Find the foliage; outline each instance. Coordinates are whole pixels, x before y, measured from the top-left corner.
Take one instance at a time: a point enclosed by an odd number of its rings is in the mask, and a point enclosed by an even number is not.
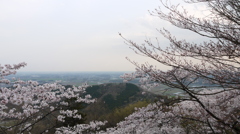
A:
[[[95,86],[89,87],[86,90],[86,94],[91,93],[87,91],[93,87],[95,89],[90,92],[94,94],[100,94],[98,98],[95,98],[97,101],[94,103],[87,105],[83,110],[84,113],[87,113],[86,120],[87,118],[86,122],[90,122],[92,120],[105,120],[103,117],[113,112],[113,110],[117,108],[121,108],[133,103],[146,99],[147,100],[153,101],[156,96],[156,95],[146,92],[143,96],[142,94],[143,90],[137,86],[133,84],[129,83],[110,83],[106,84],[103,84]],[[117,98],[122,98],[120,99]]]
[[[109,109],[113,109],[124,105],[125,104],[129,103],[129,98],[134,95],[135,95],[140,91],[139,87],[136,86],[136,85],[128,83],[126,83],[125,89],[119,93],[116,97],[115,99],[111,94],[109,94],[103,97],[103,100],[105,103],[109,108]]]
[[[117,123],[124,120],[124,118],[128,116],[134,112],[136,108],[139,108],[147,106],[150,102],[145,100],[146,101],[138,101],[134,103],[126,105],[128,106],[121,107],[114,109],[111,113],[104,115],[99,118],[99,120],[106,120],[107,122],[107,124],[103,127],[106,128],[111,127],[115,127]]]
[[[90,95],[94,98],[99,98],[101,95],[102,94],[96,91],[101,87],[98,85],[92,85],[94,86],[88,87],[86,89],[86,94],[92,94]]]
[[[116,101],[112,95],[110,94],[109,94],[103,97],[104,104],[105,103],[109,109],[114,109],[115,106],[116,108],[115,101]]]
[[[103,107],[107,107],[107,109],[112,110],[115,108],[124,106],[125,105],[134,101],[136,101],[140,99],[144,99],[141,97],[145,97],[141,94],[142,89],[141,89],[137,86],[131,83],[116,83],[118,84],[111,83],[107,83],[109,84],[96,85],[86,88],[86,94],[91,94],[91,96],[97,99],[97,102],[90,105],[93,105],[94,109],[96,109],[97,105]],[[88,112],[89,114],[89,111]]]

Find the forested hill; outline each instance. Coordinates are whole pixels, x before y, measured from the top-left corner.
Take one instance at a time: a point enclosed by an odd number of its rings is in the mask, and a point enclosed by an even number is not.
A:
[[[114,109],[123,107],[136,102],[144,100],[152,100],[156,97],[154,94],[148,93],[142,94],[143,90],[137,86],[133,84],[129,83],[110,83],[106,84],[96,85],[86,88],[86,94],[90,94],[92,97],[97,99],[97,102],[89,105],[83,110],[87,115],[88,117],[86,118],[91,119],[96,119],[113,111]]]
[[[111,110],[115,108],[120,107],[133,102],[145,99],[153,99],[154,94],[147,93],[143,95],[142,93],[143,91],[142,89],[135,85],[130,83],[108,83],[110,84],[95,85],[87,88],[86,90],[86,94],[90,94],[92,97],[97,99],[97,102],[93,104],[96,105],[103,107],[107,107],[110,111]]]

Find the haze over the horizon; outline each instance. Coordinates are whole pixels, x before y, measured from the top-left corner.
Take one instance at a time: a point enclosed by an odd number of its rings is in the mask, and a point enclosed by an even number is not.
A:
[[[46,71],[51,72],[62,71],[66,72],[81,71],[133,71],[135,67],[130,62],[125,59],[126,56],[133,60],[143,63],[149,60],[134,53],[128,46],[124,44],[124,40],[117,33],[121,33],[125,38],[130,39],[140,44],[147,38],[158,38],[162,46],[167,46],[169,43],[157,32],[156,28],[159,29],[163,27],[173,32],[177,37],[184,38],[186,37],[192,41],[199,40],[196,36],[191,33],[185,32],[182,35],[182,31],[175,28],[165,21],[159,19],[158,17],[150,16],[148,10],[152,11],[162,4],[157,0],[100,0],[102,1],[94,0],[2,0],[0,3],[0,45],[1,49],[0,56],[0,64],[13,64],[25,61],[28,65],[21,71],[34,71],[41,72]],[[197,7],[185,7],[193,11]],[[177,2],[172,0],[172,3]]]

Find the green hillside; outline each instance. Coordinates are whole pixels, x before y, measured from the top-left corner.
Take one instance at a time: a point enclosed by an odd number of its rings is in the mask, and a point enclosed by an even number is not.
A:
[[[86,94],[90,94],[92,97],[97,99],[97,102],[89,105],[82,111],[87,114],[87,121],[92,120],[104,119],[102,117],[114,111],[115,109],[120,108],[126,107],[128,105],[139,102],[139,101],[148,100],[153,100],[157,97],[153,94],[149,93],[142,95],[143,90],[137,86],[133,84],[129,83],[108,83],[110,84],[95,85],[87,88],[86,90]]]

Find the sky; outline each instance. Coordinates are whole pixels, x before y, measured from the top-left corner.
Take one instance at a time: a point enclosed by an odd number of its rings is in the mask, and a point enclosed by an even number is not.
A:
[[[173,32],[174,35],[192,40],[199,40],[199,38],[191,33],[184,32],[174,27],[166,21],[162,20],[155,16],[151,16],[148,11],[152,11],[162,5],[159,0],[0,0],[0,64],[14,64],[22,62],[26,62],[28,65],[20,71],[38,71],[42,72],[61,71],[67,72],[78,71],[134,71],[135,67],[124,57],[127,57],[134,61],[141,63],[149,62],[155,64],[159,64],[149,59],[135,54],[124,42],[118,33],[121,33],[125,38],[130,39],[140,44],[147,38],[153,39],[157,37],[162,47],[166,46],[170,43],[160,35],[156,29],[165,28]],[[189,6],[188,9],[195,11],[196,6]]]

